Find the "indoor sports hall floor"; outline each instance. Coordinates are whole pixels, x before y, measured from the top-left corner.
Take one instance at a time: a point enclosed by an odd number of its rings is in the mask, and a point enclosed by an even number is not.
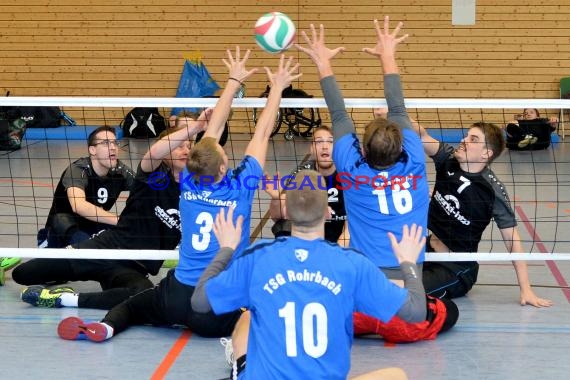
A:
[[[379,338],[355,339],[352,357],[352,375],[387,366],[401,366],[412,380],[447,380],[570,379],[570,363],[567,358],[570,341],[570,290],[566,287],[570,274],[570,261],[532,261],[528,267],[537,293],[554,301],[555,306],[545,309],[519,306],[515,275],[510,262],[482,263],[479,282],[466,297],[457,300],[461,315],[456,327],[432,341],[388,346]],[[2,363],[0,379],[144,379],[152,378],[185,379],[219,379],[229,375],[223,349],[217,339],[205,339],[181,329],[142,327],[135,327],[102,344],[64,341],[57,337],[56,326],[63,317],[77,315],[85,319],[99,319],[104,311],[83,309],[39,309],[20,302],[19,295],[22,287],[12,282],[8,272],[5,286],[0,288],[0,356]],[[570,194],[568,187],[570,172],[570,145],[563,141],[546,151],[534,152],[505,152],[493,166],[508,188],[515,207],[526,248],[541,255],[547,252],[570,253]],[[86,154],[84,141],[43,141],[28,141],[22,150],[11,153],[0,152],[0,247],[34,247],[37,228],[44,223],[49,207],[54,185],[69,161]],[[278,136],[272,145],[267,168],[270,173],[278,167],[282,174],[288,173],[307,152],[307,144],[300,139],[288,143]],[[270,221],[257,230],[267,209],[266,194],[260,194],[261,200],[254,203],[252,229],[258,236],[270,237]],[[145,142],[124,140],[122,158],[135,167],[145,149]],[[489,228],[485,237],[495,241],[481,244],[481,251],[505,252],[505,248],[496,229]],[[226,146],[229,158],[242,156],[247,136],[234,137],[234,141]],[[78,290],[97,290],[98,283],[71,283]],[[429,163],[429,176],[433,179],[433,166]]]

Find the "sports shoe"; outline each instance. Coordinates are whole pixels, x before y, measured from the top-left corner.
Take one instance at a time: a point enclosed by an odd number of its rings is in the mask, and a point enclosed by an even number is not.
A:
[[[163,268],[175,268],[178,264],[178,260],[168,259],[170,260],[164,260],[162,267]]]
[[[5,282],[5,274],[4,269],[0,267],[0,286],[3,286]]]
[[[21,258],[14,258],[2,257],[0,261],[0,267],[6,271],[13,268],[21,262]]]
[[[64,287],[53,289],[51,290],[40,285],[36,285],[25,288],[22,292],[21,295],[22,302],[23,301],[37,307],[56,308],[61,308],[61,293],[76,293],[73,289],[69,287]]]
[[[230,367],[233,367],[235,362],[233,349],[232,340],[231,338],[227,338],[223,337],[219,339],[221,344],[225,349],[225,353],[226,361]]]
[[[105,340],[107,336],[107,328],[102,323],[96,322],[86,323],[81,319],[77,317],[69,317],[64,319],[59,323],[57,331],[60,338],[67,340],[82,340],[86,339],[95,342],[101,342]]]
[[[520,141],[519,140],[518,147],[520,148],[524,148],[528,146],[529,145],[535,144],[537,142],[538,138],[532,135],[525,135],[524,139]]]

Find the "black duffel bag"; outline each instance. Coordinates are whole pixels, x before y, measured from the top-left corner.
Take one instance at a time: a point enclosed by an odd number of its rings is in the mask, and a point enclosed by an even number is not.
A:
[[[62,117],[62,112],[60,108],[56,106],[20,106],[19,109],[21,114],[21,118],[26,121],[27,128],[56,128],[61,125]]]

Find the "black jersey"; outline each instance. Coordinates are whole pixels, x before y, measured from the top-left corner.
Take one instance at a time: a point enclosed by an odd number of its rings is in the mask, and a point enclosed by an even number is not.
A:
[[[46,228],[51,228],[53,215],[60,213],[75,214],[72,208],[67,194],[67,190],[72,187],[81,188],[85,193],[86,201],[96,206],[108,211],[114,206],[118,197],[122,191],[130,190],[134,182],[134,175],[130,167],[129,167],[119,160],[116,167],[110,170],[106,176],[100,176],[95,173],[91,161],[89,157],[79,159],[71,164],[62,174],[55,191],[53,200],[46,224]],[[98,223],[78,216],[77,221],[79,229],[90,231],[97,231]],[[101,228],[106,228],[106,225],[101,224]]]
[[[500,229],[516,226],[516,219],[507,194],[505,188],[490,169],[486,168],[478,173],[469,173],[462,170],[453,155],[454,148],[444,143],[440,143],[439,151],[432,157],[436,168],[436,181],[429,207],[428,228],[453,252],[476,252],[484,230],[493,218]]]
[[[163,163],[151,173],[144,172],[139,164],[134,183],[124,209],[119,218],[118,224],[87,240],[74,245],[73,248],[94,249],[119,249],[172,250],[179,244],[181,237],[181,229],[179,208],[180,188],[169,167]],[[142,260],[137,262],[143,265],[150,274],[156,275],[162,264],[161,260]]]
[[[336,170],[331,176],[325,176],[328,198],[328,206],[330,206],[332,210],[331,219],[326,220],[325,225],[325,239],[331,242],[337,242],[342,234],[346,218],[346,212],[344,202],[344,198],[341,184],[338,180]],[[294,171],[290,174],[291,180],[300,170],[317,170],[316,163],[314,160],[309,160],[302,164]],[[286,234],[290,235],[290,224],[288,225],[289,232]]]

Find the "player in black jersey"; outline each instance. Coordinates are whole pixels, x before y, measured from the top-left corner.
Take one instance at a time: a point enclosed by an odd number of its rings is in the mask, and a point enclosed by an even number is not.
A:
[[[180,129],[167,129],[146,153],[139,164],[133,185],[125,206],[116,225],[89,239],[72,245],[71,248],[86,249],[130,249],[134,250],[149,249],[171,250],[176,248],[181,238],[179,207],[180,190],[178,182],[187,160],[190,148],[190,139],[205,128],[213,109],[208,109],[202,113],[197,120]],[[149,274],[156,276],[163,262],[159,260],[64,259],[37,259],[21,265],[13,272],[13,279],[23,285],[44,284],[51,282],[84,281],[92,280],[99,282],[103,292],[75,294],[71,288],[51,290],[38,285],[26,288],[22,293],[22,300],[35,306],[52,307],[60,307],[64,306],[108,309],[140,291],[155,286],[148,278]]]
[[[88,150],[89,156],[81,158],[69,165],[62,174],[55,190],[51,208],[44,228],[38,232],[38,243],[40,247],[59,248],[84,240],[101,231],[117,224],[118,214],[112,211],[120,192],[129,190],[134,181],[134,175],[131,168],[118,159],[119,150],[116,138],[115,128],[107,126],[103,126],[94,130],[88,137]],[[12,267],[18,263],[20,259],[8,258],[2,258],[0,267],[7,269],[3,262],[9,261]]]
[[[549,148],[551,141],[551,133],[555,131],[558,127],[558,118],[553,116],[548,118],[541,118],[538,109],[532,108],[527,108],[523,110],[523,114],[518,114],[514,116],[514,120],[509,121],[505,128],[506,132],[506,145],[508,149],[515,150],[537,150]]]
[[[320,126],[313,130],[313,139],[310,150],[311,158],[307,161],[303,163],[287,177],[287,179],[292,179],[300,170],[316,170],[322,177],[326,184],[328,196],[328,205],[331,211],[331,217],[325,221],[325,239],[332,242],[337,242],[344,246],[348,246],[348,230],[346,227],[346,214],[342,186],[338,181],[336,168],[332,159],[333,139],[333,135],[331,129],[326,126]],[[270,216],[276,222],[272,228],[275,237],[291,235],[291,222],[285,218],[285,204],[286,194],[273,186],[266,186],[265,190],[271,196],[270,211]],[[278,178],[279,185],[286,177]],[[267,185],[272,184],[268,180]]]
[[[476,252],[483,232],[493,218],[499,229],[508,252],[519,253],[524,252],[517,226],[516,219],[506,189],[488,165],[501,154],[505,147],[505,140],[501,129],[494,124],[481,122],[473,124],[457,149],[430,136],[422,126],[414,122],[415,127],[421,138],[426,154],[434,160],[436,171],[436,179],[429,208],[428,227],[431,232],[426,248],[427,252]],[[430,295],[442,298],[453,298],[465,295],[476,282],[479,268],[478,263],[474,262],[425,262],[423,269],[423,280],[426,292]],[[541,307],[552,306],[552,301],[537,296],[530,285],[526,261],[513,261],[520,288],[520,304]]]
[[[114,127],[103,126],[98,128],[89,135],[88,141],[89,157],[81,158],[71,164],[63,173],[54,193],[54,197],[45,227],[47,231],[47,248],[60,248],[84,240],[118,222],[118,214],[110,211],[115,204],[120,192],[129,190],[134,182],[134,175],[133,170],[118,159],[119,150]]]

